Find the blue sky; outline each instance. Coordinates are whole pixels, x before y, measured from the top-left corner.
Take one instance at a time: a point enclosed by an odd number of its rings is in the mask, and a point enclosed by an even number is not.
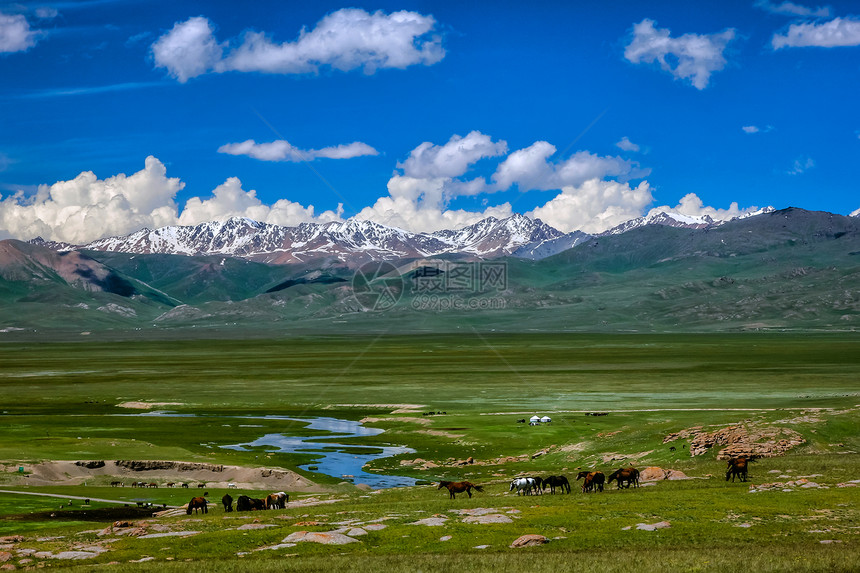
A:
[[[489,215],[530,214],[562,230],[599,231],[662,206],[687,214],[727,218],[759,207],[798,207],[848,214],[860,208],[860,189],[855,174],[860,154],[860,6],[855,2],[577,2],[397,2],[353,3],[264,1],[249,3],[87,0],[0,3],[0,237],[43,237],[76,242],[168,224],[188,224],[239,215],[280,224],[334,220],[357,216],[422,232],[465,225]]]

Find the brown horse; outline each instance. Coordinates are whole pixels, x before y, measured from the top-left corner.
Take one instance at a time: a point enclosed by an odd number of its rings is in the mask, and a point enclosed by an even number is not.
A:
[[[753,460],[748,458],[745,456],[741,456],[736,458],[732,458],[728,460],[726,476],[726,482],[731,477],[733,483],[736,475],[743,482],[747,481],[748,462]]]
[[[558,476],[548,476],[542,479],[542,490],[545,490],[549,486],[551,490],[551,494],[555,494],[555,487],[560,487],[562,493],[570,493],[571,489],[568,479],[565,476],[562,475]]]
[[[631,467],[632,468],[626,468],[618,469],[609,476],[607,483],[611,483],[613,480],[617,480],[618,488],[626,487],[628,488],[632,486],[639,487],[639,470]],[[622,486],[622,482],[626,482],[626,486]]]
[[[188,504],[186,511],[186,515],[191,515],[193,509],[196,514],[198,509],[202,509],[203,513],[208,513],[207,504],[207,500],[202,497],[194,497]]]
[[[584,478],[584,482],[582,488],[582,493],[586,493],[596,490],[602,492],[604,488],[605,476],[602,472],[596,471],[592,472],[582,471],[577,474],[577,480]]]
[[[471,499],[472,495],[470,489],[474,489],[479,492],[483,492],[483,488],[467,481],[460,482],[440,481],[439,485],[437,489],[440,489],[444,487],[448,489],[450,495],[450,499],[455,499],[455,493],[461,493],[465,491]]]
[[[284,492],[277,492],[268,495],[265,500],[266,509],[285,509],[285,504],[289,499],[289,495]]]

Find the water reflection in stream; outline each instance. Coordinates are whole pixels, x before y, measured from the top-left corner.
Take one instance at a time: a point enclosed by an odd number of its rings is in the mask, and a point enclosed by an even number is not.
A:
[[[304,423],[307,429],[329,432],[330,436],[298,437],[280,433],[270,433],[250,442],[219,446],[223,448],[239,451],[248,451],[253,448],[260,448],[268,452],[298,453],[319,456],[313,462],[299,466],[303,470],[317,472],[338,478],[345,478],[358,483],[364,483],[376,489],[414,485],[417,479],[403,476],[382,475],[364,471],[362,466],[374,460],[404,453],[416,453],[413,449],[402,446],[374,446],[341,444],[330,440],[376,436],[385,430],[364,427],[360,422],[327,417],[297,418],[278,416],[218,416],[223,419],[262,420],[280,420]],[[118,414],[118,416],[191,417],[197,415],[158,410],[132,414]],[[317,469],[309,470],[314,465]]]

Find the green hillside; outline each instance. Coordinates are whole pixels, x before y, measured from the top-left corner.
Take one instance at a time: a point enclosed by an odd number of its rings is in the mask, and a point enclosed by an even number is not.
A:
[[[418,272],[405,263],[400,271],[361,285],[391,295],[398,303],[382,312],[352,292],[353,271],[333,260],[280,267],[220,256],[196,257],[91,252],[86,254],[132,288],[132,295],[89,289],[64,281],[32,276],[24,281],[20,270],[0,277],[0,297],[5,302],[0,318],[0,328],[95,329],[228,329],[274,333],[379,332],[448,332],[464,329],[511,331],[724,331],[764,329],[857,330],[860,325],[860,219],[789,208],[702,231],[649,225],[620,235],[601,237],[539,262],[513,258],[492,261],[504,265],[505,284],[469,289],[420,289]],[[111,302],[134,311],[96,311]],[[475,273],[481,262],[467,263]]]

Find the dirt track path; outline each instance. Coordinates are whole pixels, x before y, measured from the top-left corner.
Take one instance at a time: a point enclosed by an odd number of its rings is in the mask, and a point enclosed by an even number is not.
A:
[[[11,490],[0,490],[0,494],[7,493],[5,494],[27,495],[49,497],[71,500],[85,500],[96,501],[106,503],[129,504],[136,503],[135,501],[125,500],[115,500],[89,497],[66,495],[55,494],[35,492],[30,492]],[[175,508],[180,506],[172,506],[168,505],[167,508]]]

